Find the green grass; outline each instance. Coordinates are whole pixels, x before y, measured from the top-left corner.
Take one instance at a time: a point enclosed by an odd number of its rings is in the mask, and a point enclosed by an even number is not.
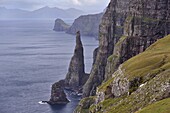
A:
[[[162,90],[161,86],[169,81],[170,81],[170,70],[166,70],[168,71],[163,72],[160,74],[154,79],[150,80],[140,92],[135,92],[128,96],[126,95],[121,97],[115,98],[111,98],[106,100],[102,102],[101,102],[95,106],[93,106],[93,109],[98,108],[100,108],[97,106],[101,106],[101,110],[100,109],[99,111],[94,113],[128,113],[137,111],[141,108],[143,108],[149,104],[153,99],[163,97],[161,96],[165,93],[160,91]],[[163,112],[165,111],[164,109],[168,110],[167,109],[167,104],[158,104],[161,105],[161,108],[159,108],[159,112],[158,113],[169,113],[167,112]],[[139,113],[156,113],[158,112],[136,112]],[[105,110],[105,112],[99,112],[102,110],[102,111]],[[166,102],[167,102],[170,100],[168,99]],[[155,92],[156,91],[158,92]]]
[[[119,40],[116,44],[116,46],[120,46],[120,44],[128,37],[126,36],[122,36],[122,38],[121,36]]]
[[[170,66],[170,35],[168,35],[168,36],[162,39],[161,39],[152,45],[144,52],[130,59],[123,64],[123,69],[125,69],[126,75],[130,80],[135,78],[137,77],[141,77],[148,76],[148,79],[151,76],[153,76],[169,68]]]
[[[128,113],[133,112],[148,105],[154,98],[161,98],[163,94],[163,92],[161,92],[161,86],[169,81],[170,84],[170,35],[169,35],[164,38],[159,40],[148,48],[146,51],[130,59],[121,65],[124,67],[122,67],[125,77],[127,77],[130,81],[135,79],[136,78],[142,78],[142,82],[147,82],[147,83],[140,92],[133,92],[131,95],[117,98],[111,98],[99,103],[95,106],[91,106],[92,111],[101,106],[101,110],[100,110],[96,113],[99,113],[104,110],[105,112],[106,113]],[[170,99],[165,99],[147,107],[136,113],[170,113],[166,111],[170,111],[170,106],[168,109],[168,107],[170,103]],[[106,82],[102,84],[99,88],[99,91],[105,91],[106,88],[113,82],[114,78],[111,78]],[[154,110],[155,108],[155,111],[148,111],[150,110]],[[155,92],[155,91],[159,91],[160,92]],[[126,37],[122,38],[123,39]],[[154,79],[152,78],[155,77]]]
[[[125,76],[131,81],[132,79],[132,81],[136,78],[143,78],[143,82],[145,82],[151,79],[156,75],[167,69],[170,69],[170,35],[169,35],[164,38],[156,42],[152,45],[144,52],[130,59],[124,63],[123,63],[122,67],[123,65],[122,69],[125,70]],[[104,91],[111,83],[114,79],[115,78],[112,78],[108,80],[108,81],[104,83],[99,87],[99,91]],[[122,36],[120,40],[120,43],[123,39],[124,41],[126,38],[125,36]],[[113,59],[114,56],[111,56],[107,59]],[[119,44],[118,42],[117,44]]]
[[[170,98],[169,98],[162,100],[154,103],[148,106],[137,112],[135,113],[170,113]]]
[[[107,86],[109,86],[112,82],[114,79],[115,78],[112,78],[110,79],[106,82],[105,82],[100,86],[98,90],[99,92],[104,91],[106,90]]]
[[[94,105],[95,100],[95,96],[90,96],[92,97],[89,97],[82,99],[76,109],[76,112],[85,113],[89,113],[89,108],[93,103]]]

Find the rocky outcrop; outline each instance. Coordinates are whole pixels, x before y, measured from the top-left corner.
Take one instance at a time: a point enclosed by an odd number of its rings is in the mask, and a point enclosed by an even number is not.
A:
[[[93,67],[88,80],[84,86],[83,93],[84,91],[84,96],[95,95],[96,87],[100,85],[104,80],[108,80],[111,76],[117,69],[119,65],[126,61],[130,58],[144,51],[149,46],[159,39],[169,34],[170,32],[170,18],[169,16],[170,4],[169,0],[163,0],[159,1],[155,0],[151,1],[147,0],[118,0],[120,1],[115,0],[111,0],[111,1],[102,19],[99,30],[99,49],[97,54],[96,61]]]
[[[103,14],[101,12],[100,14],[86,15],[81,16],[75,20],[71,27],[68,29],[66,33],[73,34],[77,33],[75,32],[79,30],[81,33],[81,35],[88,36],[98,37],[98,35],[99,25]]]
[[[68,100],[64,91],[65,83],[64,85],[65,81],[63,80],[60,81],[52,85],[51,94],[51,96],[50,101],[46,102],[52,105],[55,104],[65,104],[69,102],[69,100]]]
[[[67,31],[68,30],[70,26],[64,22],[64,21],[60,19],[56,19],[55,22],[54,29],[52,30],[57,31]]]
[[[88,77],[88,74],[85,74],[84,59],[84,51],[82,43],[80,37],[80,33],[78,30],[76,38],[76,46],[75,48],[73,57],[71,59],[67,75],[66,74],[65,82],[67,86],[71,88],[76,89],[83,86],[86,81]]]
[[[81,40],[80,33],[78,30],[76,38],[76,45],[74,50],[74,54],[72,58],[71,59],[69,67],[68,72],[65,79],[55,83],[55,84],[52,85],[51,94],[51,99],[46,103],[53,104],[65,104],[69,102],[64,91],[66,88],[66,90],[68,89],[72,91],[77,93],[81,93],[82,91],[82,87],[88,79],[89,75],[85,73],[84,62],[84,51],[83,46]]]

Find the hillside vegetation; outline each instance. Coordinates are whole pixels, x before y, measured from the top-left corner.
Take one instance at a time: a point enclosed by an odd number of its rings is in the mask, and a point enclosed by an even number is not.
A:
[[[170,90],[170,39],[170,35],[166,36],[166,37],[159,40],[153,44],[144,52],[130,59],[121,65],[118,70],[114,73],[110,79],[102,84],[98,89],[96,98],[94,97],[96,101],[91,105],[89,111],[86,107],[86,112],[99,113],[135,113],[133,112],[140,113],[167,113],[169,112]],[[109,91],[108,88],[112,88]],[[80,105],[83,106],[85,105]]]

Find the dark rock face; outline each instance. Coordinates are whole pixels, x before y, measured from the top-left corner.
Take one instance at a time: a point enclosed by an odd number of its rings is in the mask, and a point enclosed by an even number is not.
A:
[[[97,86],[100,85],[104,78],[105,72],[105,67],[107,62],[107,58],[112,54],[113,50],[114,36],[109,34],[114,34],[115,30],[114,29],[114,4],[115,4],[113,0],[109,5],[106,11],[106,12],[103,16],[99,29],[99,46],[96,58],[95,57],[95,62],[92,68],[92,70],[90,74],[90,76],[88,80],[84,86],[83,89],[83,96],[85,97],[90,95],[94,95]]]
[[[49,102],[47,103],[52,104],[64,104],[69,102],[64,91],[64,89],[69,89],[76,92],[77,93],[81,92],[83,86],[87,80],[89,76],[89,75],[85,73],[84,62],[84,51],[80,36],[80,32],[78,30],[76,38],[76,46],[75,48],[73,57],[71,59],[69,67],[68,72],[65,79],[58,82],[52,85],[51,96],[51,98]]]
[[[56,31],[64,31],[68,30],[70,26],[64,22],[64,21],[60,19],[56,19],[55,21],[55,25],[53,30]]]
[[[94,64],[88,80],[84,86],[83,92],[84,96],[95,95],[95,91],[97,86],[98,86],[102,83],[104,79],[108,79],[112,75],[114,71],[116,71],[119,65],[127,60],[132,57],[144,51],[148,46],[152,44],[158,39],[162,38],[170,33],[170,13],[169,15],[170,7],[170,0],[160,0],[162,1],[154,0],[151,1],[147,0],[111,0],[111,1],[102,19],[99,30],[99,47],[95,63]]]
[[[113,54],[109,62],[109,59],[108,61],[106,70],[105,78],[109,78],[111,75],[118,67],[121,64],[132,57],[144,51],[148,47],[156,41],[161,38],[162,38],[170,33],[170,27],[169,29],[170,23],[170,16],[169,12],[170,8],[170,4],[169,0],[164,0],[158,1],[156,0],[152,1],[146,0],[142,2],[143,1],[139,0],[137,1],[132,1],[129,5],[129,11],[124,24],[124,33],[115,46]]]
[[[98,48],[96,48],[93,52],[93,66],[95,63],[98,51]]]
[[[85,36],[91,36],[98,37],[98,35],[99,25],[103,14],[101,13],[99,14],[89,15],[85,15],[81,16],[75,20],[73,24],[67,31],[67,33],[71,34],[75,34],[76,32],[76,31],[80,30],[81,34]]]
[[[76,41],[76,46],[75,48],[73,58],[72,56],[70,64],[69,66],[68,73],[67,73],[65,81],[67,86],[72,88],[75,89],[76,89],[82,86],[86,81],[88,77],[87,73],[86,75],[84,69],[85,69],[84,66],[84,55],[83,51],[84,51],[82,43],[80,37],[80,32],[77,32]]]
[[[60,81],[52,85],[51,93],[51,97],[50,101],[46,102],[53,105],[54,104],[65,104],[69,102],[69,100],[68,100],[64,91],[65,81],[64,80],[60,80]]]

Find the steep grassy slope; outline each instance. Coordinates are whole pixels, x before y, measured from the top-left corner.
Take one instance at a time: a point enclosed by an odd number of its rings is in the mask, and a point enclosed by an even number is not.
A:
[[[132,113],[137,111],[147,106],[150,108],[146,108],[143,110],[148,110],[151,108],[148,105],[158,101],[161,101],[156,104],[152,106],[158,106],[158,104],[162,105],[161,108],[157,107],[157,109],[162,110],[164,111],[158,111],[158,113],[166,113],[168,112],[163,112],[168,110],[166,106],[167,106],[168,103],[164,105],[161,100],[165,98],[169,98],[167,100],[168,102],[170,95],[170,35],[169,35],[164,38],[159,40],[148,48],[146,51],[130,59],[121,65],[117,71],[113,74],[111,79],[101,85],[98,89],[97,96],[96,100],[97,104],[93,104],[90,108],[91,113]],[[108,98],[108,93],[109,91],[109,95],[113,95]],[[139,113],[143,113],[143,111],[139,111]],[[110,90],[107,88],[111,88]]]
[[[123,69],[127,70],[126,71],[126,76],[130,79],[132,79],[136,77],[149,77],[149,78],[153,76],[162,71],[165,71],[166,69],[170,69],[170,35],[166,37],[162,39],[161,39],[152,45],[144,52],[140,54],[135,57],[132,58],[123,64]],[[145,82],[144,80],[143,82]]]
[[[170,98],[166,99],[165,99],[152,104],[148,106],[137,112],[135,113],[169,113],[170,111]]]

